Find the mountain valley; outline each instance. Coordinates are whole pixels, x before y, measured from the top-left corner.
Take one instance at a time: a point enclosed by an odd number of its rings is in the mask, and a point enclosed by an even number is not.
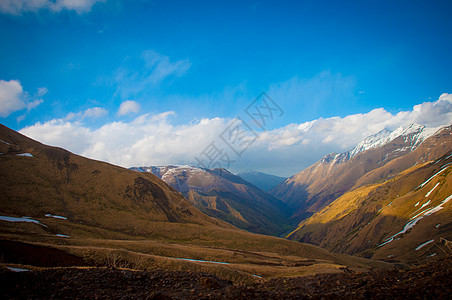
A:
[[[290,215],[290,211],[288,207],[278,199],[260,189],[238,176],[231,173],[224,169],[204,169],[199,167],[187,166],[164,166],[162,167],[138,167],[132,168],[132,170],[151,173],[160,178],[178,191],[197,208],[211,217],[218,218],[240,228],[257,233],[279,235],[287,231],[295,225],[288,222]]]
[[[95,270],[139,270],[161,274],[176,285],[193,273],[199,282],[210,281],[217,289],[231,284],[235,294],[237,285],[254,286],[270,278],[307,276],[312,274],[339,273],[343,281],[351,280],[353,273],[381,271],[438,261],[442,268],[448,263],[440,263],[451,255],[452,162],[452,125],[431,132],[420,126],[414,125],[397,133],[382,132],[365,140],[350,152],[328,155],[314,165],[282,182],[271,190],[273,196],[225,169],[207,169],[191,166],[138,167],[127,169],[76,155],[63,149],[43,145],[5,127],[0,126],[0,185],[2,191],[0,205],[0,239],[2,262],[0,273],[15,270],[49,272],[55,276],[66,274],[84,280],[77,268],[94,268],[91,276],[98,276]],[[198,286],[196,282],[189,284],[202,293],[212,291],[210,284]],[[289,232],[286,239],[274,237],[285,232]],[[325,284],[329,284],[329,277],[325,275]],[[300,224],[293,223],[298,218]]]
[[[0,130],[0,185],[2,191],[0,205],[0,236],[3,266],[8,268],[34,270],[44,267],[61,266],[84,266],[126,268],[145,270],[173,270],[211,273],[221,278],[237,282],[251,282],[261,277],[296,276],[329,272],[364,271],[376,268],[391,268],[394,264],[340,254],[334,254],[315,246],[275,237],[250,233],[218,219],[210,217],[195,207],[178,192],[156,176],[146,172],[138,172],[75,155],[63,149],[43,145],[1,125]],[[60,253],[61,262],[46,261],[53,253]],[[240,179],[226,173],[221,176]],[[30,251],[42,254],[32,256]],[[212,172],[225,172],[220,169]]]
[[[291,198],[288,204],[309,216],[300,222],[298,228],[288,235],[289,239],[315,244],[334,252],[358,255],[380,259],[399,260],[410,263],[424,261],[436,256],[446,256],[451,253],[447,245],[452,238],[450,227],[452,219],[451,206],[452,185],[449,166],[452,162],[452,150],[451,126],[425,133],[424,127],[413,125],[399,135],[391,138],[391,133],[385,133],[383,141],[374,136],[367,139],[352,151],[340,154],[329,155],[309,168],[290,178],[283,184],[273,190],[274,195],[281,195],[283,189],[291,195],[301,195],[298,202]],[[377,143],[367,143],[373,140]]]

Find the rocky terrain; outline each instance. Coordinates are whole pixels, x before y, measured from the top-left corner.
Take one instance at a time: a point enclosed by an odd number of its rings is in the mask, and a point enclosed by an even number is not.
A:
[[[447,257],[428,264],[407,269],[382,270],[365,273],[322,274],[311,276],[292,278],[277,278],[266,281],[257,279],[255,283],[244,285],[238,285],[205,273],[174,271],[136,271],[111,268],[59,268],[28,272],[14,272],[4,269],[0,272],[0,281],[2,285],[0,296],[4,299],[56,299],[128,299],[132,298],[149,299],[335,299],[339,298],[358,299],[449,299],[452,292],[452,257]]]

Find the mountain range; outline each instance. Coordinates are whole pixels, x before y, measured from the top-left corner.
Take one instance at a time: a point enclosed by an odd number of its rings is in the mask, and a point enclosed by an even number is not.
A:
[[[293,276],[346,269],[362,270],[393,267],[392,263],[417,263],[450,254],[450,241],[452,237],[452,174],[452,126],[430,129],[415,124],[393,131],[385,130],[367,138],[349,152],[328,154],[313,165],[278,184],[268,193],[239,176],[224,169],[207,169],[191,166],[177,165],[124,168],[79,156],[62,149],[41,144],[4,126],[0,126],[0,239],[4,261],[22,265],[40,265],[41,258],[32,260],[28,254],[19,258],[14,253],[19,247],[24,254],[27,247],[37,247],[42,251],[60,251],[59,257],[75,256],[70,261],[81,261],[87,265],[117,265],[138,268],[206,271],[234,281],[248,280],[257,274],[269,278],[275,276]],[[258,183],[257,178],[270,177],[255,173],[243,175]],[[285,234],[287,239],[268,236]],[[266,184],[275,183],[277,178],[272,178]]]
[[[342,153],[330,153],[311,166],[289,178],[271,190],[271,194],[280,199],[295,211],[294,215],[302,219],[307,217],[316,212],[350,190],[372,183],[388,179],[416,163],[424,162],[441,156],[449,150],[448,145],[434,145],[429,142],[423,142],[438,132],[438,128],[431,129],[421,125],[413,124],[406,129],[400,128],[394,131],[384,130],[363,140],[352,150]],[[396,160],[401,157],[411,153],[422,145],[421,150],[410,156],[410,160]]]
[[[450,229],[452,219],[450,197],[452,193],[450,170],[452,147],[452,127],[448,126],[440,128],[428,129],[423,126],[413,124],[406,129],[401,129],[391,132],[386,130],[366,139],[349,152],[328,155],[310,167],[291,177],[270,192],[286,202],[302,220],[297,228],[288,235],[289,239],[315,244],[335,252],[346,253],[382,259],[390,258],[413,262],[430,257],[443,254],[441,243],[452,238],[452,233]]]
[[[183,166],[165,166],[137,167],[131,168],[132,170],[151,173],[160,178],[178,191],[197,208],[211,217],[218,218],[246,230],[257,233],[279,235],[287,231],[292,227],[289,223],[290,210],[283,202],[241,178],[240,176],[235,175],[224,169],[207,169],[187,165]]]
[[[179,192],[151,173],[134,171],[103,162],[85,158],[60,148],[44,145],[0,124],[0,254],[2,258],[1,267],[23,270],[60,266],[91,266],[145,270],[171,270],[209,273],[234,282],[251,282],[260,277],[266,278],[332,272],[364,271],[374,268],[392,268],[392,264],[345,255],[331,253],[318,247],[271,236],[249,233],[221,220],[207,215],[198,209]],[[200,170],[213,178],[224,178],[220,182],[225,185],[232,183],[237,190],[253,190],[242,178],[221,170]],[[275,201],[280,205],[279,201],[262,194],[258,201]],[[239,201],[232,196],[226,195],[228,200]],[[256,188],[257,197],[263,192]],[[259,202],[254,202],[258,211]]]

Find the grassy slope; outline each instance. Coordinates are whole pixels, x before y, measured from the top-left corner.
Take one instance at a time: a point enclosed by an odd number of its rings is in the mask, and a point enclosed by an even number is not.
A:
[[[440,238],[451,239],[452,210],[452,202],[445,204],[441,210],[420,220],[415,227],[388,244],[380,246],[384,241],[401,230],[416,214],[439,205],[444,200],[452,194],[452,176],[450,166],[446,164],[452,163],[452,158],[445,156],[440,160],[433,161],[412,167],[393,178],[383,183],[369,185],[355,189],[345,194],[310,218],[302,222],[298,228],[289,235],[291,239],[312,243],[333,251],[352,254],[360,254],[381,259],[388,258],[395,258],[410,262],[421,261],[434,253],[445,254],[441,249]],[[417,187],[444,167],[445,170],[422,187]],[[418,250],[413,250],[422,243],[432,239],[436,241],[428,246]],[[419,208],[426,203],[424,209]]]
[[[25,137],[5,127],[0,126],[0,158],[0,215],[17,217],[28,216],[46,225],[0,221],[0,239],[26,242],[48,247],[56,247],[84,258],[88,262],[103,265],[122,262],[129,267],[151,269],[159,268],[172,269],[205,270],[233,280],[242,280],[257,272],[264,276],[297,275],[315,272],[338,271],[341,265],[361,269],[390,266],[382,263],[346,256],[332,254],[317,247],[268,236],[253,234],[240,230],[224,222],[207,216],[195,208],[176,191],[151,174],[140,173],[72,154],[62,149],[46,146]],[[230,265],[216,265],[176,260],[170,257],[180,257],[230,262]],[[44,216],[48,213],[67,217],[67,221]],[[16,155],[24,152],[33,154],[33,158]],[[70,238],[59,237],[55,234],[67,234]]]

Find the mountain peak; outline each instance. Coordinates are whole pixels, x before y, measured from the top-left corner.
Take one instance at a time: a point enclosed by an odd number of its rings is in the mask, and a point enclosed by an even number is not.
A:
[[[360,153],[370,149],[375,148],[382,146],[387,143],[394,138],[391,131],[385,128],[379,132],[373,135],[369,136],[362,141],[352,150],[351,149],[350,156],[352,157]]]
[[[419,146],[424,140],[433,135],[442,127],[434,128],[427,128],[426,126],[415,123],[411,123],[408,127],[404,128],[402,126],[393,131],[391,131],[385,128],[379,132],[373,135],[369,136],[362,141],[354,148],[350,152],[350,158],[370,149],[381,147],[390,142],[401,136],[404,138],[404,142],[409,143],[409,147],[413,150]]]

